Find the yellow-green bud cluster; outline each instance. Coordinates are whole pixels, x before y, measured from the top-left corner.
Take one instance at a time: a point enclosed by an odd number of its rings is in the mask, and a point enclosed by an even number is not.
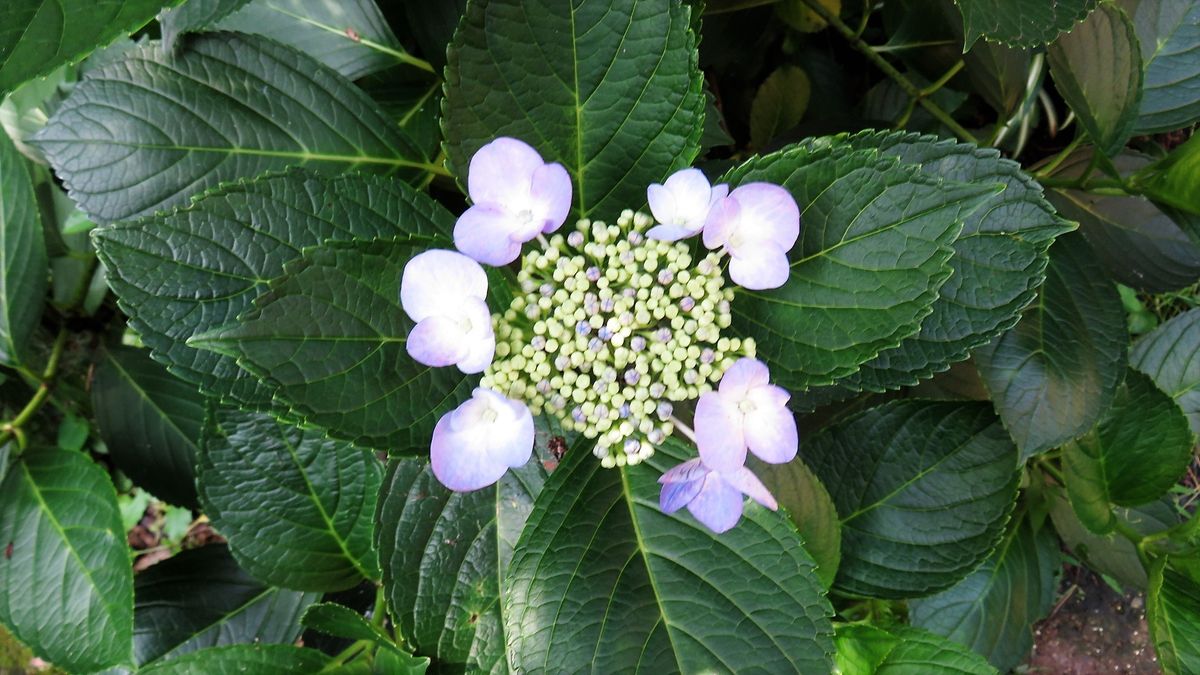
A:
[[[730,325],[733,288],[726,288],[717,254],[709,254],[695,262],[688,245],[647,239],[643,231],[654,223],[649,216],[626,210],[614,225],[583,219],[570,234],[554,234],[545,250],[532,250],[524,256],[518,278],[521,290],[504,313],[493,317],[497,340],[496,356],[481,383],[527,403],[535,415],[546,411],[562,419],[564,426],[597,441],[594,452],[606,467],[640,463],[674,430],[673,403],[693,399],[710,389],[738,356],[754,356],[754,340],[723,337],[721,332]]]

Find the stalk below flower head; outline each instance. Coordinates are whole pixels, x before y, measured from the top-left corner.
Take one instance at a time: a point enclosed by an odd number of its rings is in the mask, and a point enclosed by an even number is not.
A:
[[[460,252],[430,251],[417,255],[406,265],[401,293],[405,310],[417,324],[408,337],[410,355],[426,365],[456,365],[465,372],[484,374],[472,397],[440,419],[432,435],[431,460],[435,476],[452,490],[473,490],[489,485],[532,456],[534,414],[555,414],[565,427],[594,441],[593,452],[605,468],[637,464],[649,457],[677,430],[694,440],[701,455],[663,474],[662,510],[669,513],[684,507],[714,532],[726,531],[740,519],[745,495],[774,509],[775,501],[744,463],[748,451],[771,463],[791,460],[799,444],[786,392],[770,384],[766,365],[754,359],[755,341],[730,335],[734,289],[724,278],[723,256],[729,254],[729,279],[751,289],[771,288],[787,282],[787,254],[799,233],[799,210],[786,189],[764,183],[713,187],[698,169],[684,169],[647,189],[652,216],[626,209],[613,224],[583,218],[567,233],[558,232],[571,208],[571,182],[562,165],[546,163],[533,148],[516,139],[500,138],[481,148],[471,160],[467,183],[472,205],[457,221],[453,237]],[[479,318],[486,308],[487,277],[477,263],[503,266],[520,258],[519,293],[481,329]],[[695,401],[694,432],[676,418],[675,409]],[[701,234],[712,252],[699,256],[682,239]],[[536,238],[544,245],[521,256],[522,244]]]

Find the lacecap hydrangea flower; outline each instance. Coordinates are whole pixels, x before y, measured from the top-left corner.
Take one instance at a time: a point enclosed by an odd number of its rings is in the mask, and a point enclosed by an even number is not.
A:
[[[605,468],[639,464],[676,431],[694,442],[700,455],[663,473],[660,506],[667,514],[685,508],[710,530],[723,533],[738,523],[747,496],[768,508],[777,509],[775,499],[745,464],[748,451],[767,463],[789,462],[797,454],[798,438],[786,391],[771,384],[767,366],[755,358],[755,341],[730,334],[735,285],[756,290],[779,287],[789,278],[788,252],[799,237],[800,210],[788,191],[773,184],[712,185],[698,169],[685,169],[647,188],[650,215],[626,209],[611,223],[582,218],[563,234],[572,199],[571,178],[560,164],[546,163],[536,150],[516,138],[498,138],[473,155],[466,180],[471,203],[453,230],[456,251],[430,250],[411,258],[402,274],[402,308],[416,324],[406,341],[412,358],[429,366],[455,366],[466,373],[483,373],[473,396],[437,421],[431,444],[431,465],[436,478],[453,491],[468,491],[488,486],[532,457],[535,415],[550,414],[594,443],[592,452]],[[518,292],[509,305],[491,313],[486,305],[488,278],[480,264],[507,265],[519,259]],[[699,235],[707,251],[698,252],[682,240]],[[691,428],[678,417],[684,410],[694,410]],[[536,240],[538,245],[521,256],[523,244]]]

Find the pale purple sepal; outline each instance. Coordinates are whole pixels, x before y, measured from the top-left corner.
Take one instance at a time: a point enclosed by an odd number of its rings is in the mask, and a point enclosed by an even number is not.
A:
[[[731,256],[729,271],[732,280],[745,288],[759,290],[779,287],[785,283],[790,273],[790,264],[786,255],[798,240],[800,225],[800,211],[794,199],[788,191],[778,185],[753,181],[738,187],[711,207],[703,228],[703,239],[705,246],[711,249],[721,248]]]
[[[675,172],[662,184],[651,184],[647,190],[647,199],[652,215],[659,224],[647,232],[648,238],[668,241],[675,241],[698,234],[704,226],[711,207],[728,194],[728,185],[722,184],[713,187],[699,169],[690,168]]]
[[[698,457],[671,468],[658,479],[663,486],[660,495],[660,507],[664,513],[672,513],[685,506],[697,520],[716,533],[723,533],[736,525],[743,512],[744,495],[750,497],[765,507],[773,510],[777,509],[777,502],[767,489],[749,469],[742,466],[731,472],[719,472],[709,469]]]
[[[786,406],[791,397],[785,389],[769,384],[769,369],[762,362],[752,358],[742,358],[729,367],[723,375],[717,390],[702,394],[697,402],[694,419],[697,448],[705,465],[723,473],[730,473],[744,465],[747,449],[767,463],[786,463],[796,456],[798,449],[798,432],[794,416]]]
[[[490,312],[486,304],[487,280],[486,274],[476,261],[455,251],[430,250],[413,257],[405,266],[401,282],[401,304],[406,313],[416,324],[407,337],[406,347],[409,354],[415,361],[434,367],[457,365],[462,372],[470,374],[483,371],[491,362],[496,347]]]
[[[468,174],[468,192],[473,204],[457,221],[454,230],[455,245],[460,251],[485,264],[502,265],[510,263],[519,256],[521,245],[542,233],[549,233],[559,228],[569,215],[572,191],[570,176],[562,165],[545,163],[535,149],[518,139],[501,137],[480,148],[471,159]]]
[[[485,487],[498,481],[508,469],[518,467],[528,462],[532,454],[534,435],[533,417],[527,407],[492,390],[480,387],[475,389],[471,398],[439,419],[433,432],[430,457],[433,473],[442,484],[453,491],[470,491]]]

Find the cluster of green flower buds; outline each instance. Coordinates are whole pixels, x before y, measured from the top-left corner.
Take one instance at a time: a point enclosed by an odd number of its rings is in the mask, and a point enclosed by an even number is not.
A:
[[[545,411],[561,418],[565,426],[596,440],[595,451],[605,467],[635,464],[647,458],[674,429],[673,403],[694,399],[711,388],[739,356],[754,356],[754,340],[723,337],[720,332],[730,325],[733,288],[726,288],[718,256],[714,252],[695,262],[689,245],[648,239],[643,232],[654,223],[649,215],[626,210],[614,225],[582,219],[571,233],[553,235],[544,250],[531,249],[523,258],[518,280],[522,291],[503,314],[493,316],[497,341],[495,357],[481,384],[527,403],[535,415]]]

